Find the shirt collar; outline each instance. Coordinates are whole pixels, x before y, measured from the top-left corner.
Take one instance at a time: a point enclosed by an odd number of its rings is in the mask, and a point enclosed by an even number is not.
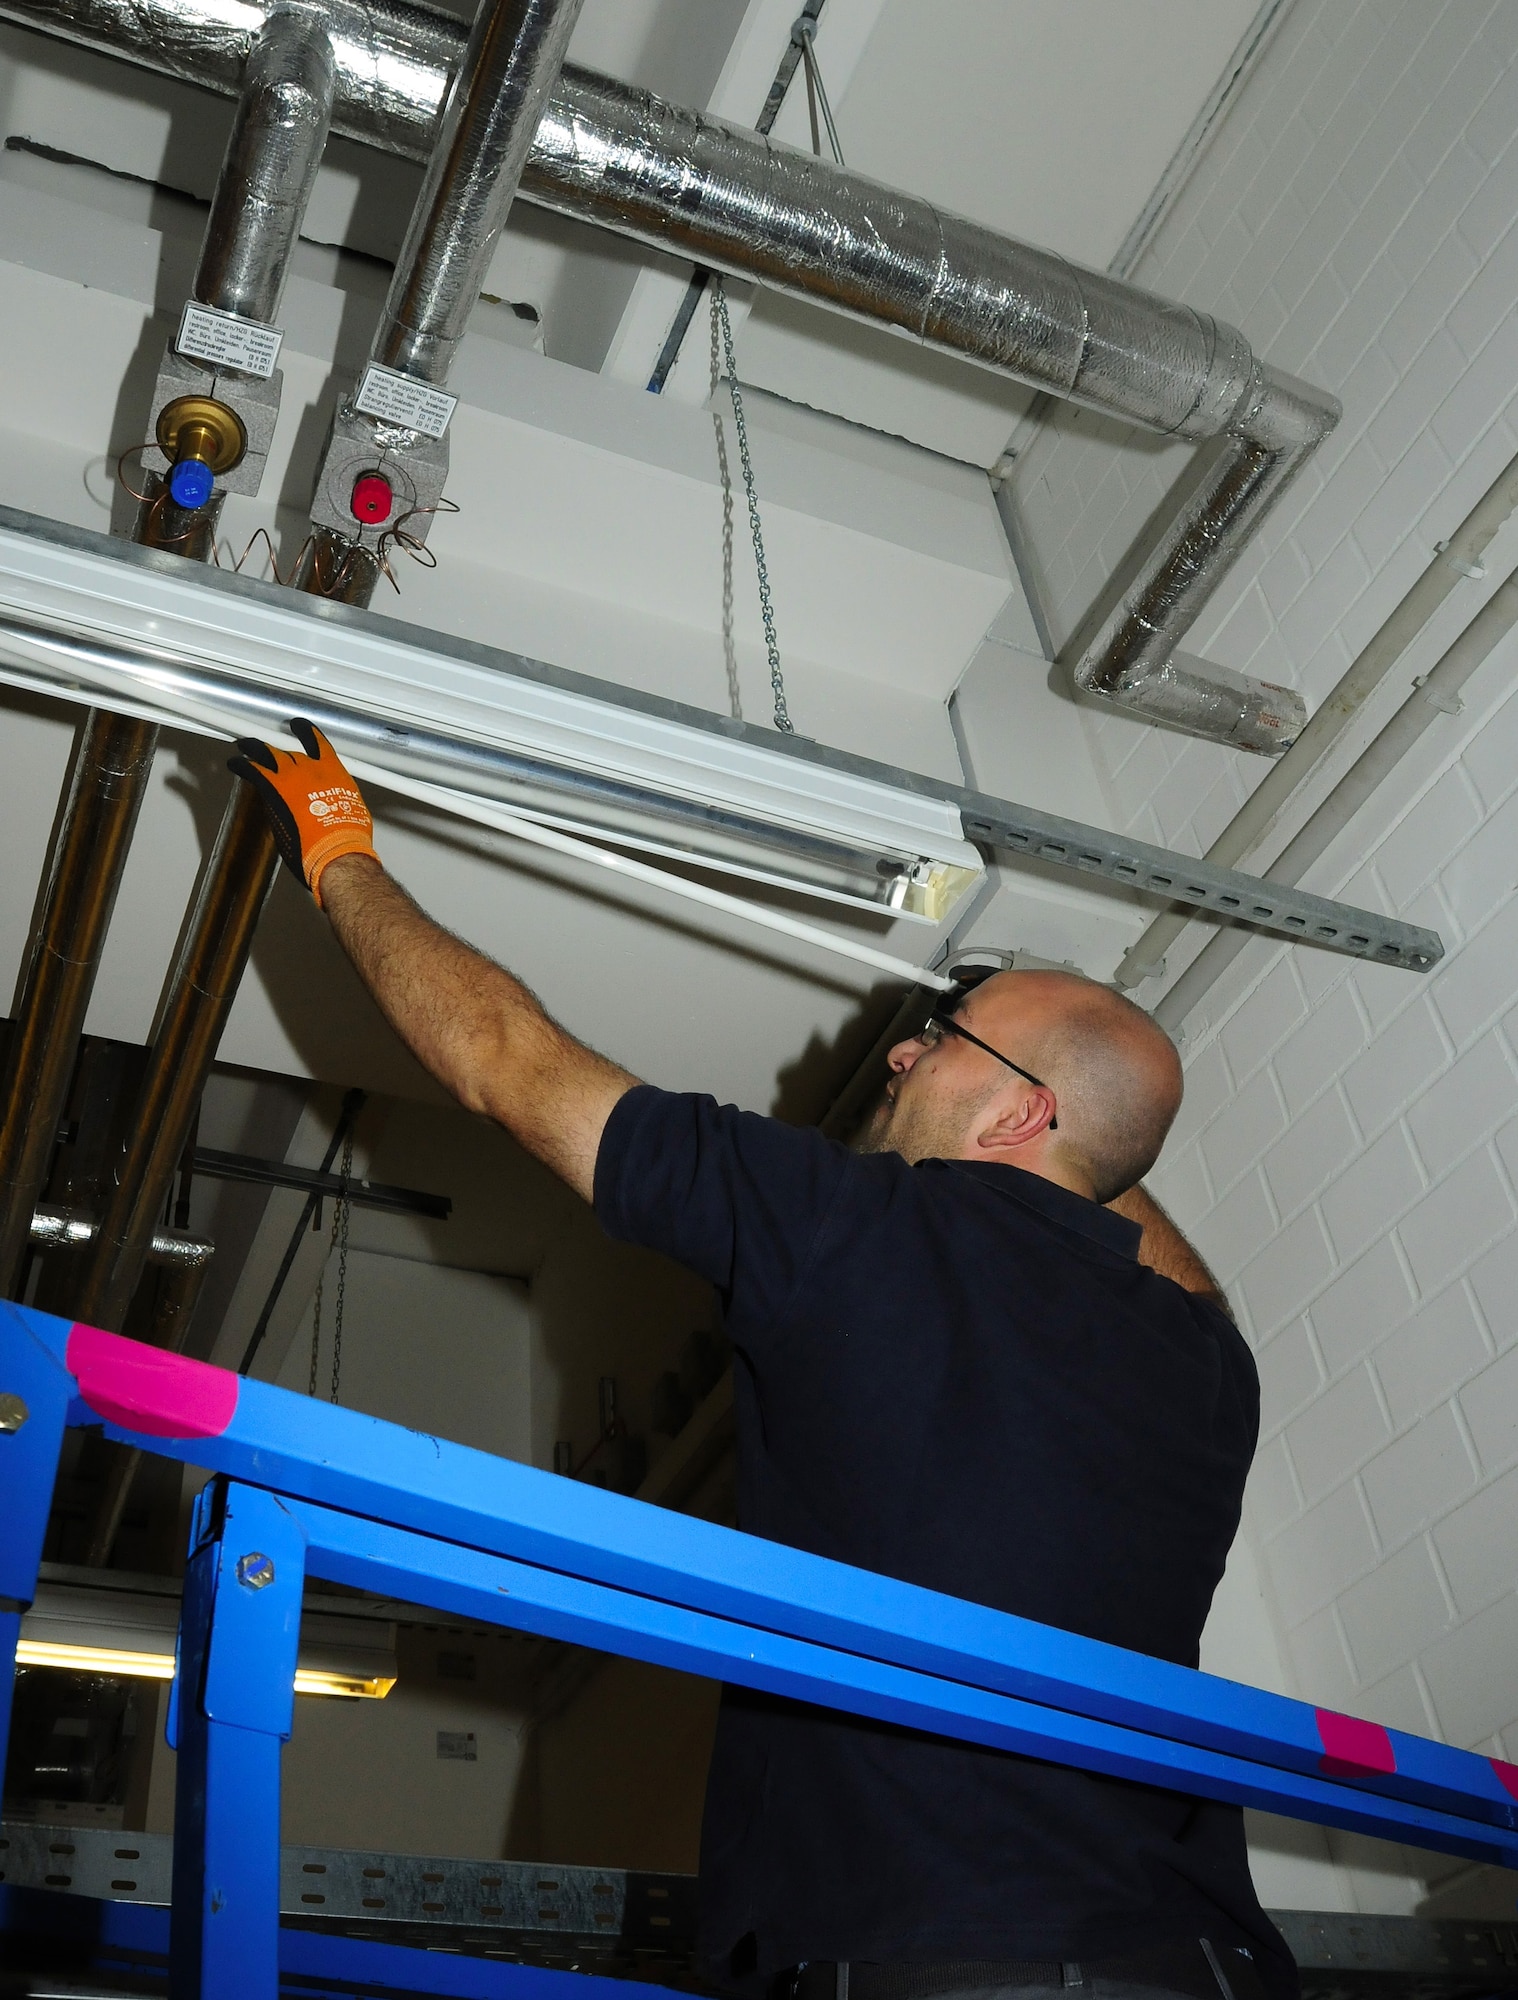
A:
[[[1108,1251],[1129,1260],[1136,1260],[1143,1226],[1048,1179],[1004,1163],[957,1160],[931,1162],[964,1173],[1038,1213],[1045,1218],[1089,1238]]]

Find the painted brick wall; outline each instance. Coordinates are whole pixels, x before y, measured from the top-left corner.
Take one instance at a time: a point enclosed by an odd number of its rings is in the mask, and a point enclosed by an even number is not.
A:
[[[1518,763],[1518,640],[1507,640],[1307,879],[1307,886],[1435,926],[1449,955],[1428,980],[1253,943],[1186,1025],[1187,1101],[1155,1185],[1228,1284],[1259,1358],[1265,1421],[1245,1522],[1299,1694],[1518,1760]],[[1140,282],[1235,321],[1268,358],[1336,390],[1346,407],[1340,426],[1193,633],[1191,649],[1322,697],[1516,448],[1518,392],[1518,6],[1473,0],[1299,0],[1135,273]],[[1173,473],[1179,457],[1090,416],[1061,413],[1022,458],[1017,486],[1060,633],[1067,632]],[[1145,837],[1199,851],[1263,770],[1258,761],[1105,713],[1087,719],[1116,822]],[[1518,532],[1506,531],[1388,686],[1356,743],[1379,723],[1518,559]],[[1487,1878],[1491,1907],[1511,1916],[1514,1879]]]

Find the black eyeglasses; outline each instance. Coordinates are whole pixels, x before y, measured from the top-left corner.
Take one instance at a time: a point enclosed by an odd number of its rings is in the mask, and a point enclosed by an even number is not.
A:
[[[940,1042],[945,1034],[953,1035],[974,1045],[1040,1089],[1052,1091],[1051,1087],[958,1023],[953,1017],[953,1009],[962,1003],[971,988],[958,993],[950,1000],[935,1007],[916,1039],[929,1048]],[[1057,1117],[1051,1116],[1047,1130],[1057,1130]]]

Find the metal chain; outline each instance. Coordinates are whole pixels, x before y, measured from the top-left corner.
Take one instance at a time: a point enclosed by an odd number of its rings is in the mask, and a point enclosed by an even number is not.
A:
[[[338,1245],[338,1275],[334,1317],[334,1337],[330,1400],[335,1405],[339,1400],[340,1379],[351,1207],[347,1192],[352,1172],[354,1143],[351,1131],[344,1144],[341,1168],[342,1190],[336,1202],[334,1218],[334,1229]]]
[[[324,1280],[327,1259],[325,1255],[319,1273],[314,1298],[308,1388],[308,1395],[315,1398],[317,1390]],[[336,1216],[334,1212],[334,1232],[336,1227]]]
[[[344,1189],[334,1203],[328,1250],[319,1272],[314,1296],[308,1394],[314,1398],[317,1392],[322,1314],[326,1268],[334,1248],[338,1253],[338,1280],[334,1319],[334,1340],[330,1400],[336,1404],[339,1397],[349,1226],[351,1206],[346,1194],[346,1186],[351,1177],[353,1157],[353,1138],[351,1133],[345,1138],[340,1171]]]
[[[781,733],[794,733],[794,726],[789,715],[778,644],[758,503],[742,398],[739,390],[733,339],[723,280],[719,275],[711,281],[712,310],[720,328],[729,391],[732,403],[751,530],[771,684],[774,696],[774,725]]]
[[[734,608],[734,519],[732,479],[727,449],[725,428],[720,410],[715,405],[722,380],[719,317],[715,309],[710,314],[710,390],[722,502],[722,634],[730,713],[737,720],[743,720],[742,695],[735,639]]]

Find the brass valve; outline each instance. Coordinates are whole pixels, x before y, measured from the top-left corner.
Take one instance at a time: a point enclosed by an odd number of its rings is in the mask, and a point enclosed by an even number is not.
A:
[[[247,435],[242,421],[232,409],[213,398],[188,394],[171,401],[161,410],[156,428],[158,443],[172,463],[167,482],[170,495],[178,505],[194,510],[203,506],[212,498],[214,476],[231,470],[241,461],[247,449]]]
[[[247,450],[247,435],[240,417],[229,407],[213,398],[186,394],[166,404],[160,412],[156,428],[157,443],[173,463],[194,458],[207,465],[214,475],[228,472],[241,462]]]

